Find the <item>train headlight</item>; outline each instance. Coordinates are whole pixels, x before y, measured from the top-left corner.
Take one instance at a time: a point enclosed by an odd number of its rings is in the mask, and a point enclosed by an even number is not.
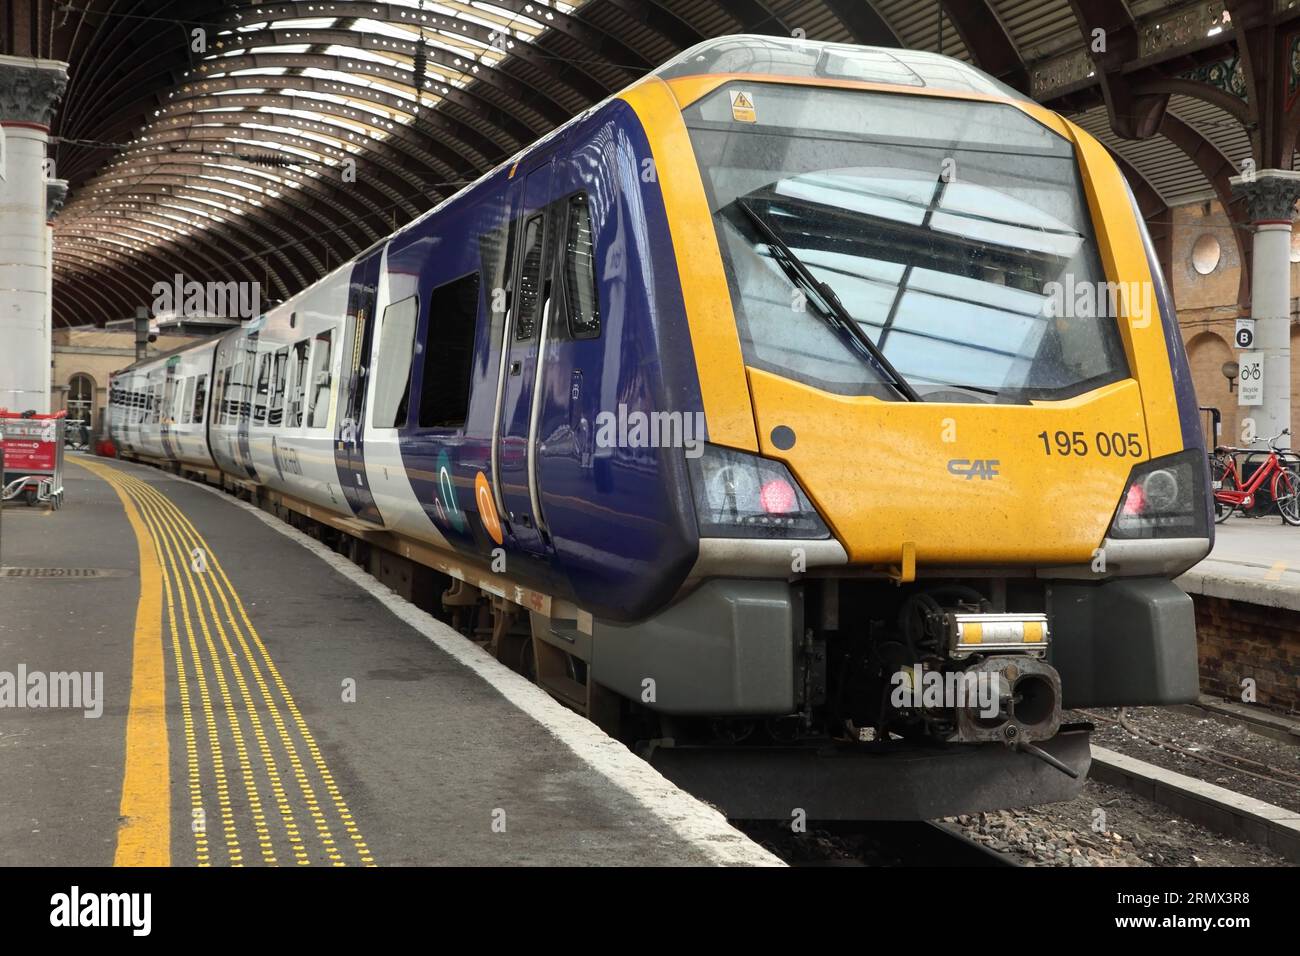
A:
[[[1208,472],[1205,455],[1195,448],[1133,466],[1107,537],[1116,539],[1208,537],[1208,507],[1207,500]]]
[[[748,453],[706,444],[700,457],[688,459],[700,535],[706,537],[785,538],[828,538],[830,532],[806,495],[783,463]]]
[[[973,654],[984,654],[1012,651],[1024,652],[1043,657],[1051,640],[1047,616],[1040,613],[959,613],[945,614],[945,625],[948,631],[950,656],[956,659],[968,657]]]

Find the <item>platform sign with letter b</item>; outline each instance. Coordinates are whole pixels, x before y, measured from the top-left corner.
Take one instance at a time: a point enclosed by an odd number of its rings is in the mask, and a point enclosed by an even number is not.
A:
[[[1250,349],[1254,346],[1255,320],[1250,318],[1238,318],[1235,324],[1235,343],[1237,348],[1244,349]]]
[[[1238,406],[1257,406],[1263,404],[1263,358],[1260,352],[1241,352],[1238,358],[1239,367]]]

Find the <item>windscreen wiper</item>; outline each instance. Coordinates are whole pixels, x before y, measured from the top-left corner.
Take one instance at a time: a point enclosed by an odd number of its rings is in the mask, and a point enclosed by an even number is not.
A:
[[[848,312],[831,286],[817,279],[803,262],[765,219],[742,198],[738,198],[733,202],[749,219],[765,242],[785,260],[786,270],[797,283],[812,291],[826,305],[832,324],[852,338],[854,342],[870,356],[873,361],[890,379],[889,384],[908,401],[919,402],[923,400],[886,358],[883,353]]]

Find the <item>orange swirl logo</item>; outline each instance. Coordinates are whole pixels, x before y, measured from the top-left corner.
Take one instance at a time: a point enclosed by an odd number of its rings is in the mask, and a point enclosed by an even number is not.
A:
[[[479,514],[485,529],[494,542],[500,546],[503,542],[503,535],[490,486],[486,477],[480,470],[475,477],[475,495]]]

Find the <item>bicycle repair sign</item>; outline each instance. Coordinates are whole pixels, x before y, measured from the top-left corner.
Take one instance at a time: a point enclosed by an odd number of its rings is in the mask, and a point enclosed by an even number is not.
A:
[[[1264,374],[1262,353],[1255,351],[1242,351],[1238,357],[1239,370],[1238,401],[1239,406],[1257,406],[1263,404],[1263,394]]]

